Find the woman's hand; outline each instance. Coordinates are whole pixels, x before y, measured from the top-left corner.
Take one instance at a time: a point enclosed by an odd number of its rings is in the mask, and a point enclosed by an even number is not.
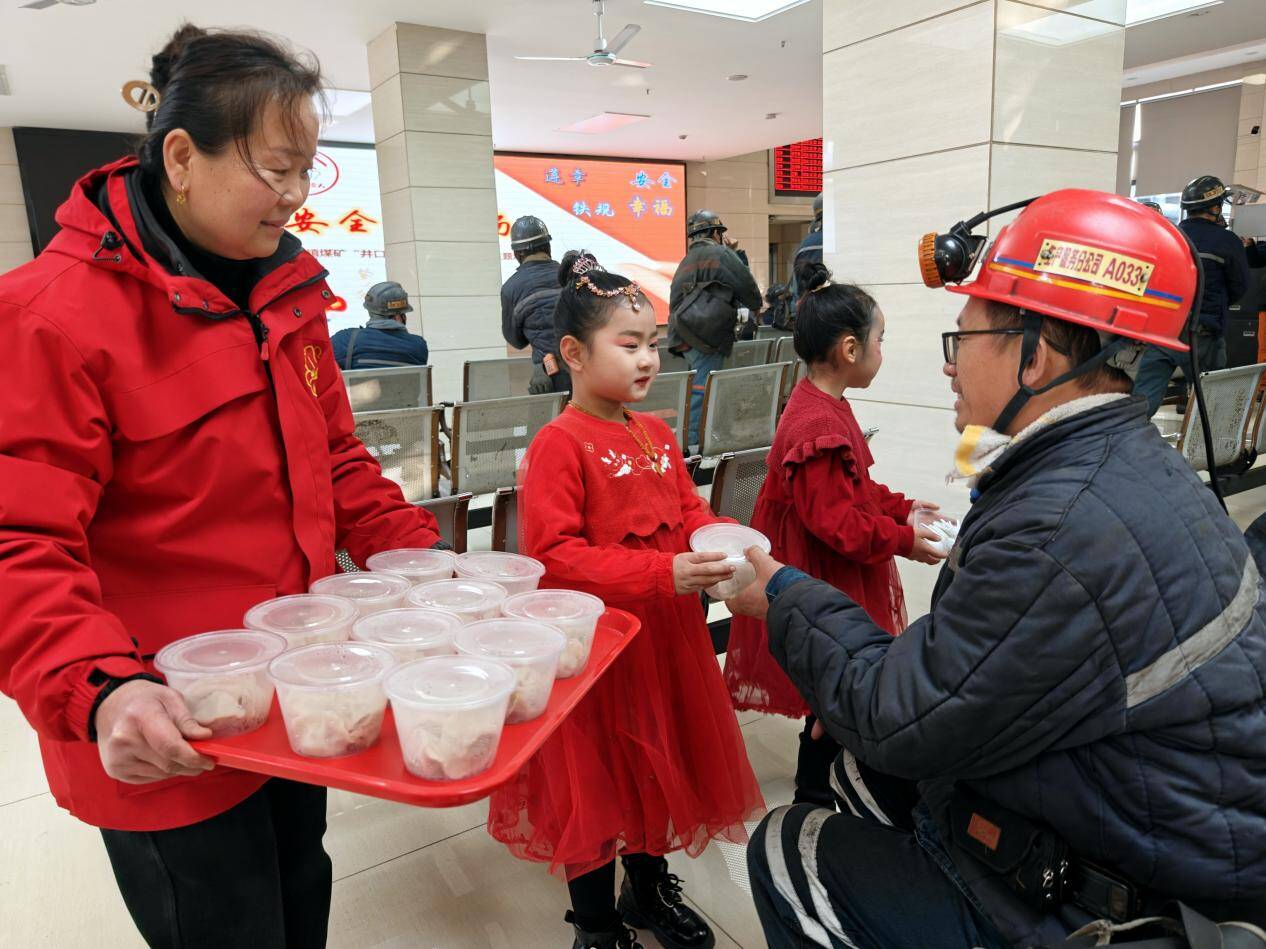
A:
[[[746,552],[746,556],[756,569],[756,580],[734,598],[726,601],[727,606],[733,614],[747,616],[761,620],[766,618],[769,605],[765,590],[773,576],[784,566],[759,547],[751,547]]]
[[[102,702],[95,715],[99,754],[106,773],[117,780],[127,783],[143,784],[179,776],[199,775],[214,768],[214,761],[196,752],[186,740],[203,740],[211,737],[211,731],[194,720],[180,694],[169,687],[145,680],[135,680],[121,685]]]
[[[675,589],[678,595],[700,592],[707,588],[731,578],[735,572],[735,568],[723,562],[726,558],[724,553],[714,552],[712,553],[682,553],[675,556],[673,562],[673,576]]]

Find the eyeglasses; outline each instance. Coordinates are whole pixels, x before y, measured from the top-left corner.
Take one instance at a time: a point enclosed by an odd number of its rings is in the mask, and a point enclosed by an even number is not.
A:
[[[943,355],[946,363],[952,365],[956,365],[961,339],[965,337],[993,335],[997,336],[1008,335],[1021,335],[1025,332],[1023,328],[1005,328],[968,331],[950,331],[942,334]]]

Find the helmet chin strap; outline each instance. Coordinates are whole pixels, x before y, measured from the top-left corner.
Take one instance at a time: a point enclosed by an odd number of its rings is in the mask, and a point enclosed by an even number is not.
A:
[[[1020,360],[1017,375],[1018,390],[1008,403],[992,426],[993,431],[1005,434],[1018,415],[1033,397],[1038,396],[1096,369],[1108,362],[1122,349],[1126,341],[1118,338],[1104,345],[1096,355],[1058,377],[1039,389],[1034,389],[1023,382],[1024,372],[1035,356],[1038,344],[1041,339],[1042,315],[1021,309],[1024,330]]]

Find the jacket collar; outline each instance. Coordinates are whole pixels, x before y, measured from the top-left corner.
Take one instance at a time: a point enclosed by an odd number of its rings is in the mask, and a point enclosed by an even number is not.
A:
[[[982,492],[999,479],[1022,473],[1028,466],[1054,447],[1085,438],[1098,438],[1113,434],[1151,426],[1146,410],[1146,400],[1141,397],[1120,395],[1112,398],[1094,397],[1074,400],[1048,413],[1014,438],[1006,449],[981,473],[978,488]]]

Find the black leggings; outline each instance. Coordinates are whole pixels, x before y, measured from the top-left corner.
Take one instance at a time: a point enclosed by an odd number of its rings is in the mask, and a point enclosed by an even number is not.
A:
[[[102,830],[102,835],[123,899],[140,933],[152,948],[173,949],[251,946],[260,949],[318,949],[325,946],[332,884],[331,863],[321,844],[325,828],[326,789],[274,778],[245,800],[224,813],[187,827],[153,832]]]
[[[615,861],[569,881],[568,888],[577,923],[587,932],[604,932],[616,928],[620,923],[620,917],[616,907],[615,880]],[[627,872],[652,871],[660,865],[661,858],[652,857],[645,854],[634,853],[621,856]]]

